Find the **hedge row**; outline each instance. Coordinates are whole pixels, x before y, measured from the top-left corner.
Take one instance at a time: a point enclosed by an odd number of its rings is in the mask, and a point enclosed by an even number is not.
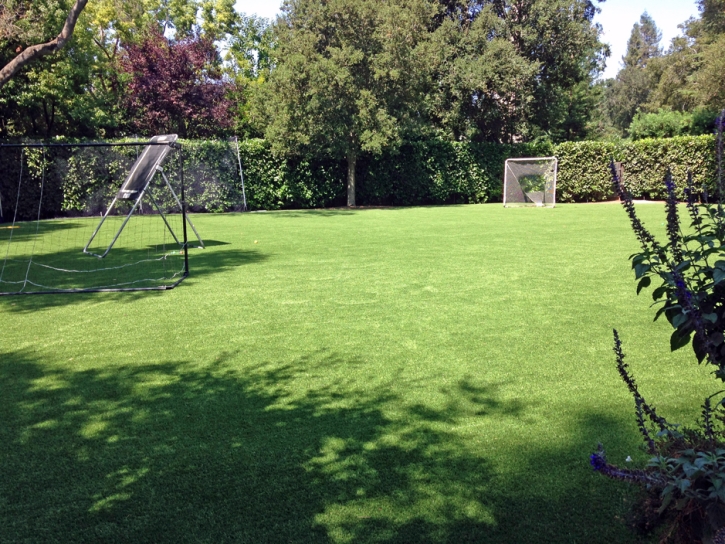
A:
[[[587,141],[563,143],[555,146],[524,144],[509,145],[488,143],[470,143],[429,140],[406,142],[399,149],[376,156],[363,157],[357,165],[357,202],[362,205],[406,205],[501,202],[504,163],[507,158],[515,157],[556,155],[559,160],[557,198],[558,202],[585,202],[609,200],[613,197],[609,164],[611,158],[623,163],[625,184],[636,199],[663,199],[665,195],[663,179],[668,169],[673,173],[680,199],[690,170],[696,187],[714,189],[716,176],[715,141],[712,135],[704,135],[616,143]],[[309,158],[285,159],[274,157],[264,140],[249,140],[241,143],[240,148],[250,209],[273,209],[342,206],[345,202],[346,163],[328,158]],[[207,155],[207,149],[224,154],[224,142],[185,142],[194,164],[218,165],[219,160]],[[233,202],[221,202],[214,207],[196,202],[193,196],[189,200],[199,210],[236,209]],[[226,178],[230,186],[236,186],[236,172],[229,172]],[[229,194],[232,199],[239,197],[237,191]]]
[[[403,205],[489,202],[501,199],[501,183],[505,159],[510,157],[535,155],[548,150],[542,146],[524,145],[468,144],[438,140],[407,142],[397,149],[378,156],[363,156],[357,164],[357,202],[361,205]],[[346,162],[327,158],[279,158],[272,155],[267,144],[262,140],[248,140],[240,144],[241,159],[243,163],[248,204],[251,209],[272,209],[341,206],[346,202]],[[193,149],[200,144],[188,142],[187,147]]]
[[[611,181],[608,165],[610,158],[623,162],[625,183],[635,198],[664,198],[662,180],[668,168],[672,170],[681,196],[688,170],[692,171],[696,186],[714,186],[716,169],[713,136],[695,136],[618,143],[598,142],[568,142],[553,147],[549,145],[474,143],[452,142],[434,139],[408,142],[379,156],[362,156],[357,167],[357,200],[360,205],[408,205],[493,202],[501,201],[504,161],[510,157],[556,155],[559,160],[557,198],[559,202],[601,201],[612,198]],[[136,147],[121,148],[49,148],[44,156],[38,149],[25,153],[23,189],[18,199],[17,186],[21,167],[18,150],[0,149],[0,193],[3,215],[8,218],[17,198],[22,218],[37,217],[41,177],[45,176],[41,217],[99,212],[89,201],[115,192],[137,153]],[[346,200],[345,189],[346,163],[327,157],[276,157],[264,140],[247,140],[239,144],[239,155],[243,168],[248,209],[280,209],[343,206]],[[193,211],[222,212],[242,209],[243,200],[236,143],[227,141],[183,141],[184,172],[187,200]],[[169,176],[178,175],[179,169],[169,165]]]
[[[559,169],[557,183],[557,200],[561,202],[578,202],[607,200],[613,197],[611,186],[611,175],[608,165],[611,158],[622,163],[624,171],[623,178],[625,185],[635,198],[650,199],[665,199],[663,179],[668,169],[672,172],[679,198],[683,198],[683,190],[687,181],[687,172],[692,171],[694,186],[700,189],[706,186],[711,192],[716,184],[715,138],[710,135],[699,136],[686,136],[664,139],[648,139],[615,143],[589,141],[563,143],[556,146],[554,152],[559,159]]]

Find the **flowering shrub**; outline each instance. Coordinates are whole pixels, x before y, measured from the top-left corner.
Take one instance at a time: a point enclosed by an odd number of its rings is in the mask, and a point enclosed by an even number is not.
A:
[[[665,316],[674,329],[670,342],[672,351],[691,343],[698,362],[714,365],[716,377],[725,382],[725,343],[723,337],[725,326],[725,214],[722,183],[722,140],[725,117],[725,110],[717,121],[717,196],[715,205],[708,203],[705,191],[703,204],[697,203],[691,175],[685,192],[691,227],[686,233],[681,227],[674,184],[669,172],[665,178],[668,243],[661,245],[639,220],[630,195],[619,180],[612,164],[614,187],[629,217],[633,230],[641,245],[641,252],[632,256],[632,263],[638,283],[637,292],[651,285],[653,279],[660,283],[652,293],[654,301],[660,305],[655,317]],[[725,400],[722,390],[705,399],[698,425],[691,429],[672,424],[658,414],[653,406],[642,397],[626,363],[619,334],[614,330],[614,345],[618,371],[634,399],[637,424],[651,458],[647,466],[641,469],[620,468],[608,463],[602,446],[589,457],[592,467],[606,476],[640,485],[650,493],[643,509],[650,519],[648,526],[664,523],[670,525],[663,533],[662,542],[713,542],[725,544]]]

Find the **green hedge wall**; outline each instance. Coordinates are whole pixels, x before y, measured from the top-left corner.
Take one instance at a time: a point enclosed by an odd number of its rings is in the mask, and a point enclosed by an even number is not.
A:
[[[439,140],[426,140],[405,143],[397,150],[363,160],[362,168],[358,169],[359,183],[358,199],[362,204],[375,205],[395,205],[477,203],[501,201],[504,164],[506,158],[536,155],[552,152],[550,146],[525,144],[519,145],[508,145],[452,142]]]
[[[611,157],[624,163],[624,181],[635,198],[664,199],[663,178],[668,167],[672,170],[681,197],[688,169],[692,171],[696,186],[715,188],[714,136],[686,136],[667,139],[651,139],[617,143],[585,141],[552,145],[473,143],[453,142],[435,139],[411,141],[381,155],[361,157],[357,170],[358,185],[357,200],[360,205],[408,205],[501,202],[504,159],[512,157],[557,155],[559,161],[557,202],[579,202],[607,200],[613,197],[608,163]],[[239,151],[244,172],[248,208],[265,210],[343,206],[346,200],[345,191],[346,163],[327,157],[309,157],[286,158],[275,156],[264,140],[240,141]],[[116,191],[136,153],[136,147],[123,148],[47,149],[44,196],[41,217],[47,217],[99,212],[94,208],[89,212],[89,200]],[[182,141],[187,200],[192,211],[224,212],[242,209],[242,198],[236,143],[228,141],[188,141]],[[26,153],[23,187],[18,201],[22,220],[37,217],[43,155],[38,149]],[[0,149],[0,194],[3,214],[7,220],[16,201],[20,164],[18,150]],[[174,176],[171,165],[166,172]]]
[[[668,169],[672,171],[679,197],[683,198],[683,190],[686,184],[688,170],[692,171],[694,185],[699,188],[706,187],[711,191],[715,188],[716,168],[714,135],[686,136],[663,139],[647,139],[636,141],[625,141],[617,144],[591,141],[562,143],[555,147],[554,153],[559,158],[559,169],[557,183],[557,202],[579,202],[607,200],[613,197],[611,186],[611,175],[608,165],[611,157],[623,163],[624,170],[623,181],[634,198],[651,199],[665,199],[663,179]]]
[[[702,136],[687,136],[664,139],[647,139],[626,143],[619,159],[624,163],[623,181],[635,198],[662,199],[666,197],[663,180],[669,168],[672,172],[679,198],[684,198],[683,190],[686,186],[688,170],[692,172],[695,187],[708,187],[711,192],[715,189],[716,181],[715,137],[710,135]]]

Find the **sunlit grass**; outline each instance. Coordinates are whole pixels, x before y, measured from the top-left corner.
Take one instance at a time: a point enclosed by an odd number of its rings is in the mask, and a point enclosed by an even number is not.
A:
[[[616,375],[610,329],[617,327],[642,390],[670,420],[692,423],[701,400],[716,389],[707,368],[697,366],[688,348],[671,355],[667,323],[652,323],[649,294],[637,296],[627,257],[638,248],[619,206],[567,205],[552,209],[504,209],[495,205],[380,210],[284,212],[193,217],[209,248],[191,252],[191,277],[173,291],[161,293],[5,297],[0,300],[0,541],[147,542],[636,542],[622,521],[630,491],[591,472],[587,455],[603,441],[613,462],[645,459],[633,420],[633,403]],[[663,212],[659,206],[642,206],[644,219],[661,232]]]

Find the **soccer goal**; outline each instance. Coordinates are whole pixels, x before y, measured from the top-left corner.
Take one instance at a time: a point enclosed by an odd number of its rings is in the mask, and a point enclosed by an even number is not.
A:
[[[528,206],[551,207],[555,205],[557,170],[557,157],[538,157],[536,158],[519,158],[507,159],[505,163],[503,201],[504,207]]]
[[[175,287],[188,275],[188,226],[195,236],[194,247],[203,247],[203,242],[186,214],[182,149],[175,135],[156,136],[147,142],[63,144],[0,144],[0,294],[11,294],[168,289]]]

